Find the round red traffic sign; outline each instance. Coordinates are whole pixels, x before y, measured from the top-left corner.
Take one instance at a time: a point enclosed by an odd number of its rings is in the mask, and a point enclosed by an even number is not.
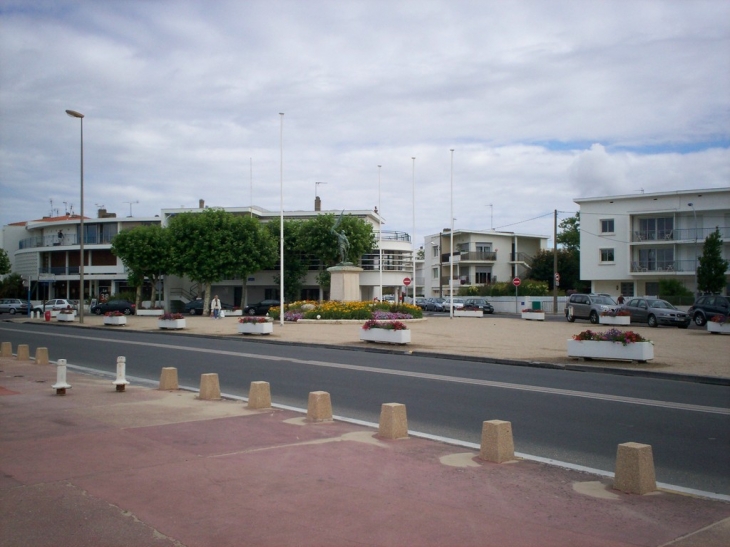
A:
[[[555,273],[555,279],[558,283],[560,280],[560,275],[559,273]]]
[[[411,279],[407,277],[403,279],[403,285],[408,286],[410,285],[411,281]]]
[[[514,286],[518,287],[521,283],[521,281],[519,277],[515,277],[512,282]]]

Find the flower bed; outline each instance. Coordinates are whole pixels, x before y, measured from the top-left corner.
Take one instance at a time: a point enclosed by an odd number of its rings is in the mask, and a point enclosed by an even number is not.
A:
[[[74,311],[61,310],[56,317],[57,320],[63,322],[72,322],[76,319],[76,315]]]
[[[117,311],[113,312],[109,312],[105,313],[103,320],[103,325],[122,326],[127,324],[127,319],[125,315],[120,312]]]
[[[521,313],[522,319],[530,320],[543,321],[545,320],[545,315],[544,311],[535,310],[529,309],[523,309]]]
[[[604,332],[598,332],[586,330],[567,341],[568,357],[581,357],[587,359],[610,359],[627,360],[643,362],[654,358],[654,350],[653,343],[632,331],[621,331],[617,329],[611,329]]]
[[[614,325],[630,325],[630,312],[627,310],[618,308],[620,309],[611,309],[602,312],[599,317],[599,324]]]
[[[360,340],[369,342],[373,342],[397,344],[406,344],[411,342],[411,333],[403,323],[398,321],[379,322],[371,319],[364,324],[360,330]]]
[[[177,313],[175,314],[163,314],[157,322],[158,328],[163,329],[169,329],[173,330],[184,329],[186,326],[186,318],[181,314]]]
[[[706,324],[707,331],[713,334],[730,334],[730,317],[722,315],[716,315],[709,321]]]
[[[273,321],[265,317],[244,317],[238,321],[238,334],[256,334],[267,335],[273,333]]]
[[[369,301],[352,302],[326,301],[321,303],[313,301],[298,301],[285,305],[284,321],[295,321],[300,319],[351,320],[367,320],[371,319],[388,320],[423,318],[423,312],[419,307],[404,303],[400,304],[384,302],[377,303]],[[280,307],[271,307],[268,314],[275,319],[279,319]]]

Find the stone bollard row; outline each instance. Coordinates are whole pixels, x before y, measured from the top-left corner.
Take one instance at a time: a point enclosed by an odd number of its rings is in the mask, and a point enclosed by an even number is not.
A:
[[[50,364],[49,360],[49,356],[48,349],[44,347],[40,347],[36,349],[35,358],[35,365],[46,365]]]
[[[12,352],[12,343],[10,342],[2,342],[1,346],[0,347],[0,356],[3,357],[8,357],[8,358],[12,357],[13,353]]]
[[[29,361],[30,359],[29,350],[29,346],[26,344],[19,344],[17,349],[16,360],[21,361]]]

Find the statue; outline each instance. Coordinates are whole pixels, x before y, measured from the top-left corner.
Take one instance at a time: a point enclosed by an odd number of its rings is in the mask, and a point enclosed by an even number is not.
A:
[[[340,264],[348,264],[346,260],[349,250],[349,242],[347,237],[343,231],[338,232],[336,229],[341,225],[344,212],[343,210],[340,216],[337,220],[334,225],[330,230],[332,234],[336,235],[338,242],[338,250],[340,257]]]

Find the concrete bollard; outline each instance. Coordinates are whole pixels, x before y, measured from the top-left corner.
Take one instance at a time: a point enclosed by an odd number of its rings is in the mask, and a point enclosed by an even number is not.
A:
[[[632,442],[618,444],[614,482],[613,487],[618,490],[629,493],[642,495],[656,490],[655,472],[651,445]]]
[[[404,404],[394,403],[384,403],[381,407],[378,436],[388,439],[393,439],[408,438],[408,433],[406,407]]]
[[[116,376],[116,380],[112,382],[116,387],[116,392],[124,392],[126,386],[130,383],[126,379],[126,357],[120,355],[117,359]]]
[[[3,357],[12,357],[12,342],[2,342],[2,343],[0,347],[0,356]]]
[[[66,395],[66,389],[70,389],[72,386],[67,383],[66,377],[67,373],[66,366],[66,359],[59,359],[57,362],[57,379],[56,383],[51,387],[56,390],[56,395]]]
[[[161,372],[160,381],[158,390],[179,390],[178,377],[178,373],[176,367],[162,367]]]
[[[266,409],[271,408],[271,400],[270,385],[268,382],[260,381],[253,381],[250,385],[247,408],[252,409]]]
[[[207,373],[201,375],[199,399],[204,400],[220,400],[221,396],[218,373]]]
[[[35,364],[40,365],[49,365],[49,358],[48,349],[44,347],[40,347],[36,349],[35,358]]]
[[[496,463],[501,463],[514,459],[514,445],[511,422],[499,420],[483,421],[480,452],[480,459]]]
[[[18,344],[16,359],[20,361],[27,361],[30,359],[29,354],[29,346],[26,344]]]
[[[330,394],[327,392],[321,391],[309,392],[307,418],[308,420],[317,422],[326,421],[332,421],[333,417]]]

